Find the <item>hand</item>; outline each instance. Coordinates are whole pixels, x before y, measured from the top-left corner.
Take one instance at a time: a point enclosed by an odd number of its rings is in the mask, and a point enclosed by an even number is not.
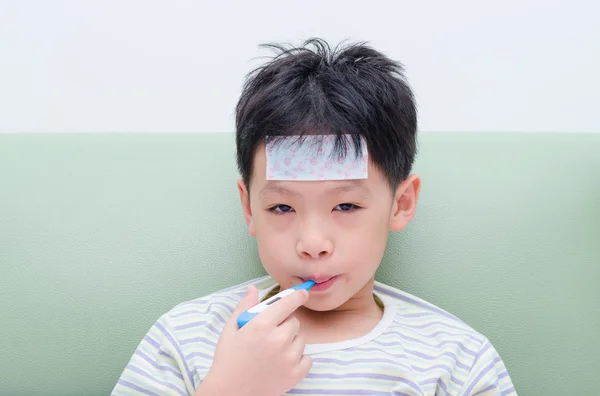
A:
[[[208,394],[229,395],[274,395],[278,396],[293,388],[306,376],[312,365],[312,359],[304,354],[305,342],[298,334],[300,322],[291,314],[308,300],[308,292],[304,290],[297,291],[281,299],[255,317],[240,329],[237,324],[237,318],[240,314],[258,303],[258,292],[252,285],[225,326],[218,342],[212,366],[195,395],[203,396]]]

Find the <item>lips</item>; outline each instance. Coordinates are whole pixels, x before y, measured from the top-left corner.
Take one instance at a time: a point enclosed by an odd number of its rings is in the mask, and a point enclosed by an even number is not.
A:
[[[320,278],[321,282],[316,283],[310,290],[311,290],[311,292],[317,293],[324,292],[331,288],[331,287],[337,279],[337,275],[332,277],[326,278]]]
[[[307,278],[300,278],[305,282],[309,280],[312,280],[318,284],[326,282],[336,276],[328,276],[318,275],[316,276],[311,276]]]

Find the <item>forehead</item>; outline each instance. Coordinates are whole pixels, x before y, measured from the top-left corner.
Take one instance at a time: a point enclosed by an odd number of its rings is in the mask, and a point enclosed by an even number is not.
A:
[[[266,148],[265,144],[261,144],[257,149],[254,156],[253,168],[250,182],[253,188],[251,189],[261,196],[271,193],[292,194],[296,192],[309,191],[325,193],[338,193],[350,191],[354,191],[373,194],[375,190],[379,190],[382,186],[387,189],[387,182],[377,167],[369,160],[367,165],[368,169],[368,178],[355,180],[326,180],[320,181],[266,180],[267,169]]]

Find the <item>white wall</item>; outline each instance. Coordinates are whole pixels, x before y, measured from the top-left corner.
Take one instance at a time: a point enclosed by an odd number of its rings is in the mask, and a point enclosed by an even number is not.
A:
[[[300,1],[104,0],[100,1],[0,0],[0,132],[187,132],[232,131],[233,111],[246,72],[257,63],[251,59],[267,54],[256,49],[259,42],[290,41],[297,43],[308,36],[320,36],[334,42],[346,38],[368,41],[392,57],[403,62],[418,98],[421,131],[553,131],[600,132],[600,22],[600,3],[592,0],[413,1]]]

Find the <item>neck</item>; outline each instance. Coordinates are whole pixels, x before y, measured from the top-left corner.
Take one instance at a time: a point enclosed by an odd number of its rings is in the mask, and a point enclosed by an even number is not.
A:
[[[383,311],[374,299],[373,292],[373,287],[374,281],[372,279],[357,293],[342,305],[334,310],[321,312],[312,310],[302,307],[296,311],[295,315],[299,320],[301,324],[300,334],[304,337],[307,343],[324,343],[337,342],[359,337],[367,333],[373,329],[382,318]]]

